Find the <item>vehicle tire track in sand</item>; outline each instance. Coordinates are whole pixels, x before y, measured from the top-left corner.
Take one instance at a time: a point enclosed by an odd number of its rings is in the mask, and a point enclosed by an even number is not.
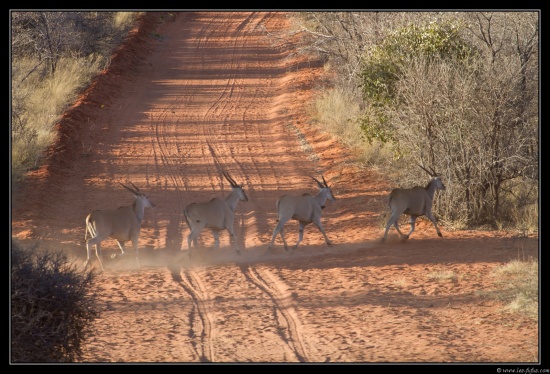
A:
[[[173,272],[173,277],[192,298],[196,307],[196,312],[198,316],[198,321],[195,317],[194,308],[190,315],[190,327],[189,335],[193,340],[193,345],[201,362],[215,362],[215,354],[212,346],[213,332],[212,326],[205,301],[208,297],[203,284],[199,276],[193,271],[185,268],[177,277]]]
[[[257,267],[253,267],[243,264],[240,268],[247,280],[253,283],[271,298],[275,306],[274,313],[280,313],[283,318],[286,325],[285,329],[279,329],[279,334],[281,337],[294,353],[299,362],[312,362],[307,351],[301,323],[296,311],[290,301],[292,295],[286,295],[280,286],[282,282],[274,275],[266,269],[261,269]],[[280,318],[275,319],[280,321]]]
[[[236,53],[228,53],[228,75],[220,79],[220,90],[215,100],[210,103],[200,118],[196,135],[204,139],[202,150],[204,159],[212,159],[216,165],[217,173],[231,165],[235,165],[246,179],[246,168],[236,155],[231,142],[236,132],[240,134],[247,134],[251,129],[247,119],[248,107],[253,105],[242,99],[247,87],[237,73],[240,69],[241,62]],[[273,308],[278,325],[277,333],[295,355],[298,362],[310,362],[303,340],[301,324],[296,312],[285,296],[283,289],[280,285],[281,281],[267,271],[261,272],[253,268],[246,266],[241,270],[246,279],[267,295],[273,302]],[[200,343],[203,351],[198,354],[206,361],[214,361],[214,351],[212,346],[213,336],[213,327],[210,321],[204,295],[199,288],[193,286],[193,284],[200,285],[201,281],[196,273],[190,270],[183,270],[181,285],[192,297],[197,307],[199,316],[202,323],[192,323],[193,334],[201,337]],[[245,26],[249,21],[249,16],[239,26],[235,32],[232,46],[227,48],[230,51],[235,51],[242,47],[243,34],[247,33]],[[240,228],[239,243],[244,250],[245,244],[244,240],[245,234],[244,217],[241,212],[240,221]],[[216,171],[209,169],[210,181],[214,183]],[[235,174],[236,170],[231,169],[230,174]],[[235,178],[239,179],[240,175],[236,175]],[[217,126],[221,119],[221,126]],[[246,109],[242,109],[243,103]]]
[[[216,99],[210,103],[204,112],[198,114],[197,121],[198,127],[193,135],[203,141],[196,142],[202,150],[203,160],[212,159],[217,167],[205,170],[213,190],[218,190],[219,177],[221,170],[226,169],[225,160],[219,157],[212,142],[217,143],[220,134],[216,124],[220,115],[234,111],[235,102],[240,102],[243,91],[240,87],[238,91],[238,98],[234,97],[236,85],[236,65],[238,61],[236,54],[232,53],[230,57],[231,74],[227,77],[223,77],[220,91]],[[189,335],[193,340],[194,349],[202,362],[215,362],[215,354],[212,343],[215,330],[209,316],[208,307],[205,301],[208,297],[199,275],[191,269],[184,269],[179,273],[172,272],[174,280],[191,296],[195,306],[190,313]],[[162,161],[181,201],[184,191],[179,188],[178,179],[182,179],[182,185],[186,191],[190,186],[186,182],[186,177],[179,176],[169,161],[177,159],[179,162],[186,163],[180,152],[170,152],[172,144],[179,144],[170,139],[165,139],[165,123],[161,120],[156,122],[156,141]],[[208,24],[198,34],[195,39],[195,46],[198,56],[203,56],[197,70],[201,71],[209,64],[201,51],[203,46],[203,41],[210,39],[210,34],[218,29]],[[229,32],[231,24],[220,25],[222,34]],[[237,34],[252,16],[251,15],[245,19],[238,29]],[[240,39],[236,37],[232,49]]]

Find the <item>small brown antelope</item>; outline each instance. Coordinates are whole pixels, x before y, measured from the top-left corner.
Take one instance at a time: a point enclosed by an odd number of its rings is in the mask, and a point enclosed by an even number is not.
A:
[[[320,190],[316,197],[308,193],[298,196],[283,195],[276,201],[276,209],[278,213],[278,223],[274,230],[268,249],[272,248],[276,237],[279,232],[283,241],[285,250],[289,251],[284,235],[284,225],[291,219],[299,221],[299,237],[297,243],[293,246],[292,253],[296,250],[303,238],[304,230],[305,226],[312,223],[317,227],[324,237],[327,245],[331,247],[332,243],[328,238],[321,223],[321,214],[327,200],[336,201],[324,177],[322,183],[315,178],[311,177],[317,184]]]
[[[204,228],[210,229],[215,239],[215,247],[219,249],[219,232],[223,230],[227,230],[230,236],[230,241],[234,244],[237,254],[242,254],[236,243],[236,239],[234,231],[234,212],[239,201],[248,201],[248,198],[243,189],[243,185],[238,185],[228,173],[223,172],[224,177],[231,184],[232,192],[224,199],[214,198],[207,202],[197,203],[191,203],[184,208],[184,213],[188,227],[191,231],[187,238],[188,248],[188,258],[191,258],[191,244],[198,249],[198,237]]]
[[[445,190],[445,187],[440,178],[435,172],[432,167],[430,171],[420,165],[418,165],[431,176],[431,180],[426,187],[416,186],[410,189],[396,188],[389,195],[389,206],[391,210],[391,215],[387,223],[382,241],[383,243],[387,237],[389,229],[393,225],[404,240],[408,239],[415,228],[415,222],[417,217],[424,215],[430,219],[434,226],[440,238],[442,235],[431,210],[434,196],[436,190]],[[411,227],[409,233],[405,235],[399,228],[398,223],[398,219],[403,214],[410,215],[410,223]]]
[[[120,183],[120,185],[134,194],[135,200],[132,205],[122,206],[115,210],[96,210],[91,212],[86,219],[86,234],[85,234],[87,253],[87,258],[84,264],[85,268],[90,262],[92,246],[96,245],[96,255],[103,271],[104,269],[102,258],[101,242],[110,237],[115,239],[121,251],[121,255],[125,255],[124,248],[125,242],[131,241],[133,246],[138,266],[140,266],[138,251],[138,241],[145,208],[154,208],[155,206],[146,195],[142,193],[132,182],[133,189]],[[91,236],[88,240],[88,232]]]

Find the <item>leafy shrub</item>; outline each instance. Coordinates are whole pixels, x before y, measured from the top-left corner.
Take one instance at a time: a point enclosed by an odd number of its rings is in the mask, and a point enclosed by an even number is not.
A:
[[[474,49],[461,39],[459,35],[459,26],[450,22],[442,23],[431,22],[425,25],[419,26],[414,24],[389,34],[380,45],[373,46],[367,54],[360,73],[362,90],[365,98],[369,98],[380,104],[390,101],[394,98],[393,84],[397,79],[402,66],[406,61],[417,58],[436,58],[465,60],[474,54]]]
[[[370,48],[365,55],[360,73],[360,85],[365,101],[369,102],[371,107],[360,120],[360,124],[364,137],[370,143],[375,139],[383,143],[397,141],[386,123],[388,119],[383,108],[388,105],[395,105],[396,95],[395,85],[408,62],[419,58],[428,60],[449,59],[464,61],[475,55],[475,49],[460,38],[459,25],[449,21],[442,23],[432,22],[422,25],[413,24],[390,33],[381,43]]]
[[[496,229],[518,228],[524,235],[538,231],[539,173],[540,104],[539,31],[540,13],[530,12],[305,12],[299,29],[304,35],[304,50],[322,51],[332,73],[328,81],[338,94],[320,95],[314,118],[327,123],[339,121],[335,134],[339,136],[358,130],[359,152],[366,165],[381,170],[394,184],[405,187],[425,183],[425,174],[419,172],[416,163],[433,166],[445,179],[447,190],[438,196],[433,210],[447,227],[461,228],[490,227]],[[348,109],[340,120],[333,112],[337,106],[326,105],[327,97],[346,101],[346,108],[359,108],[360,114]],[[358,127],[352,130],[340,131],[345,127]]]
[[[31,362],[74,362],[82,356],[81,344],[89,331],[88,327],[93,320],[99,316],[99,310],[96,305],[97,298],[93,288],[95,276],[93,272],[78,272],[74,264],[69,263],[67,255],[61,252],[45,251],[37,251],[36,248],[25,249],[12,238],[11,319],[11,360],[16,363]]]

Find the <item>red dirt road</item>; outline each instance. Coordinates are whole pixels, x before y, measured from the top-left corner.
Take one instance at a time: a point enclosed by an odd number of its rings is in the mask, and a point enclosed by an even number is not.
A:
[[[118,251],[113,240],[104,241],[105,272],[97,274],[102,311],[85,346],[84,362],[112,362],[395,363],[539,363],[539,333],[537,321],[502,311],[503,304],[484,295],[498,287],[492,269],[516,258],[538,257],[538,238],[519,238],[496,232],[442,230],[444,238],[438,238],[432,225],[422,219],[408,242],[400,243],[394,230],[385,244],[381,244],[386,195],[393,187],[374,171],[358,167],[344,147],[309,123],[304,109],[324,71],[320,63],[295,56],[286,36],[291,24],[285,13],[204,12],[200,13],[149,13],[113,59],[110,66],[59,123],[59,142],[52,149],[48,165],[32,173],[27,188],[13,192],[12,234],[24,243],[66,250],[80,262],[85,261],[84,219],[93,209],[112,209],[132,203],[132,195],[117,183],[131,181],[150,197],[157,207],[145,211],[140,240],[142,267],[138,269],[132,248],[120,259],[109,258]],[[317,193],[317,187],[311,178],[325,176],[337,199],[324,209],[322,221],[333,246],[329,248],[314,225],[306,226],[303,243],[293,254],[285,253],[279,236],[272,251],[266,250],[276,223],[275,201],[281,194]],[[231,188],[220,171],[225,170],[244,188],[250,201],[237,204],[235,229],[243,253],[239,256],[230,245],[227,233],[222,233],[220,249],[211,249],[214,242],[209,230],[200,237],[206,247],[189,261],[186,257],[188,229],[182,212],[186,204],[229,195]],[[288,223],[286,238],[292,245],[297,239],[298,223]],[[437,272],[454,272],[454,280],[434,279]],[[91,263],[99,270],[95,255]]]

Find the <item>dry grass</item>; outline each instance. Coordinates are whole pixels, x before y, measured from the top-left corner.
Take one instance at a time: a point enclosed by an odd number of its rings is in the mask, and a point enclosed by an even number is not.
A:
[[[457,275],[452,271],[440,270],[442,271],[438,271],[428,274],[428,279],[439,281],[453,281],[457,280]]]
[[[361,114],[358,100],[354,98],[352,93],[348,92],[343,88],[333,88],[318,93],[309,109],[309,115],[315,124],[324,131],[335,136],[343,142],[353,153],[360,164],[375,168],[385,168],[393,158],[393,150],[391,145],[384,145],[374,140],[371,144],[365,140],[360,126],[357,121]]]
[[[493,275],[497,280],[499,287],[499,291],[492,296],[507,303],[503,310],[514,313],[521,313],[533,318],[538,318],[538,314],[539,276],[538,278],[539,269],[538,260],[530,258],[525,260],[521,259],[513,260],[495,269]]]
[[[12,178],[19,181],[27,170],[39,166],[44,150],[51,144],[55,137],[54,126],[60,118],[63,112],[76,98],[81,89],[87,85],[90,81],[100,70],[104,59],[100,58],[91,58],[83,59],[65,58],[60,60],[55,74],[47,76],[42,79],[37,74],[29,75],[25,80],[21,75],[37,62],[29,59],[14,61],[18,68],[14,70],[14,83],[21,82],[14,91],[14,99],[21,103],[19,107],[13,109],[19,111],[19,120],[25,125],[20,128],[22,132],[14,131],[12,139]]]
[[[131,25],[132,25],[136,18],[139,14],[144,13],[142,12],[117,12],[117,13],[114,20],[114,24],[117,28],[122,30],[125,29]]]
[[[55,138],[54,127],[64,111],[77,97],[81,90],[89,84],[95,75],[105,68],[111,56],[98,54],[85,57],[77,57],[73,55],[59,59],[55,73],[46,75],[39,73],[40,62],[31,57],[13,58],[11,67],[12,81],[12,144],[11,151],[12,181],[17,182],[22,181],[26,172],[39,166],[42,160],[43,153]],[[115,26],[123,33],[135,20],[139,13],[135,12],[119,12],[114,19]],[[113,45],[111,50],[117,46]]]

